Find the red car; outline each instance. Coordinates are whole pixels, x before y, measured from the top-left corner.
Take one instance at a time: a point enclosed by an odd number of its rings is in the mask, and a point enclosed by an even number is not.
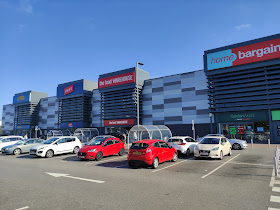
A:
[[[108,156],[112,155],[117,154],[121,156],[124,155],[125,147],[121,140],[112,136],[98,136],[93,139],[86,145],[80,149],[77,155],[78,158],[83,159],[96,159],[97,161],[101,160],[104,156]]]
[[[128,156],[127,158],[129,166],[133,167],[137,165],[151,165],[153,168],[157,168],[159,164],[163,162],[172,160],[173,162],[177,161],[178,157],[178,155],[177,150],[166,142],[161,140],[142,140],[134,143],[132,145],[129,150]]]

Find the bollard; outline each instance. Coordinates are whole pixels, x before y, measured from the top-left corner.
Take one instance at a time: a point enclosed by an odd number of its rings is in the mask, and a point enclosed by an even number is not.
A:
[[[270,148],[270,139],[268,139],[268,148]]]
[[[253,138],[251,138],[251,146],[253,149]]]

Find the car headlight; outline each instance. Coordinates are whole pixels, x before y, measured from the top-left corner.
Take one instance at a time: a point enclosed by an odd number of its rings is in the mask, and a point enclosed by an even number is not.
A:
[[[42,150],[46,147],[42,147],[37,150]]]
[[[88,150],[88,152],[95,152],[97,150],[95,149],[90,149],[92,150]]]
[[[216,147],[210,150],[215,151],[219,150],[219,147]]]

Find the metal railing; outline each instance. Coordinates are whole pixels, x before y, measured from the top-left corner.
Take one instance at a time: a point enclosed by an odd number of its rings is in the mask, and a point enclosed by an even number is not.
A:
[[[277,144],[274,154],[274,165],[275,173],[275,177],[278,177],[278,173],[279,159],[279,151],[278,146]]]

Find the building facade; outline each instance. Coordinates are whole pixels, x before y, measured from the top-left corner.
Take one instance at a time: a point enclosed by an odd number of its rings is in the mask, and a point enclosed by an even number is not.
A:
[[[210,108],[215,117],[215,123],[218,133],[222,133],[228,137],[262,142],[266,142],[270,140],[274,143],[280,143],[280,120],[279,116],[280,110],[280,34],[271,36],[206,51],[204,54],[204,69],[208,79],[209,97]]]

